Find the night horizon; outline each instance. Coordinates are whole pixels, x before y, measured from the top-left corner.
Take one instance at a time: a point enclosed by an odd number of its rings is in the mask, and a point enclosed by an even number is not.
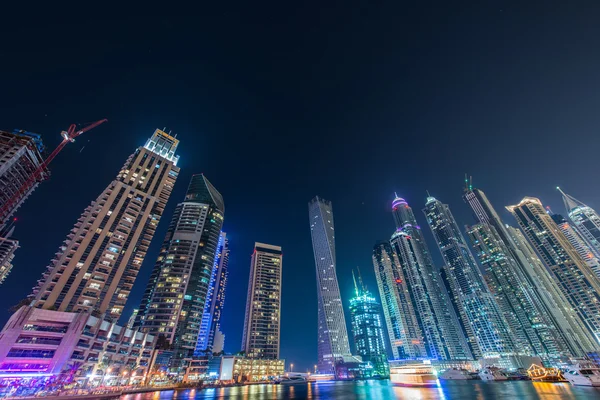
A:
[[[3,26],[13,39],[4,45],[3,94],[0,104],[0,131],[20,129],[41,134],[48,155],[61,141],[60,133],[73,123],[84,124],[105,118],[109,121],[70,142],[49,166],[51,177],[39,185],[16,212],[14,237],[20,242],[10,275],[0,286],[0,323],[3,327],[12,313],[9,309],[27,297],[83,211],[117,175],[128,157],[159,129],[179,139],[179,175],[119,321],[124,324],[140,303],[176,207],[184,199],[192,174],[204,174],[224,198],[223,229],[229,240],[229,275],[221,323],[227,354],[241,351],[251,258],[255,242],[282,247],[280,358],[297,371],[313,371],[317,361],[317,286],[308,205],[316,195],[331,202],[335,224],[336,270],[351,349],[354,353],[349,309],[355,288],[351,271],[358,267],[368,290],[381,303],[372,258],[374,246],[396,232],[392,203],[396,193],[412,208],[438,272],[445,263],[423,211],[429,195],[448,205],[464,237],[467,227],[478,222],[463,197],[466,175],[476,189],[484,191],[504,223],[518,228],[517,219],[505,208],[528,196],[538,198],[555,213],[568,217],[558,188],[596,210],[600,210],[600,186],[594,184],[600,125],[600,99],[599,5],[493,3],[485,5],[406,5],[382,3],[332,6],[288,5],[198,5],[196,11],[146,9],[128,17],[125,12],[110,16],[92,15],[75,35],[67,15],[34,16],[26,25],[18,17]]]

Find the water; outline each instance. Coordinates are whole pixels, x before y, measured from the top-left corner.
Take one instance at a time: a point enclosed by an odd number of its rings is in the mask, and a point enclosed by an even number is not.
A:
[[[527,381],[495,382],[469,381],[451,381],[442,382],[439,388],[420,388],[393,386],[387,381],[363,381],[361,382],[323,382],[307,384],[285,385],[256,385],[200,390],[190,389],[174,391],[152,392],[122,396],[120,400],[215,399],[240,399],[244,400],[275,399],[362,399],[375,400],[398,399],[409,400],[498,399],[523,400],[527,399],[544,400],[579,399],[600,399],[600,388],[582,387],[575,387],[567,383],[534,383]]]

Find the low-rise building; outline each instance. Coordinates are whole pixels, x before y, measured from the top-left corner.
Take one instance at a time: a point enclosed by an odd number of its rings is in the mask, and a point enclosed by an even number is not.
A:
[[[74,313],[39,309],[29,306],[24,306],[13,314],[0,333],[0,375],[18,378],[22,376],[47,376],[68,380],[75,378],[87,386],[141,383],[147,374],[152,358],[155,340],[154,336],[120,326],[85,313]]]
[[[272,381],[284,374],[285,364],[285,360],[281,359],[255,359],[233,356],[223,356],[221,359],[221,366],[219,379],[222,381],[231,381],[239,383],[246,382],[263,382]]]

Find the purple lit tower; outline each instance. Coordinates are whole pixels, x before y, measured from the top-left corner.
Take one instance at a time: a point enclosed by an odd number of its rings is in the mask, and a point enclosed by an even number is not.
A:
[[[393,253],[397,256],[398,266],[406,282],[406,286],[409,291],[418,324],[423,336],[423,342],[428,358],[443,360],[459,360],[472,359],[472,355],[465,336],[454,313],[450,303],[450,299],[444,288],[439,271],[435,267],[425,240],[411,208],[405,200],[396,195],[392,205],[392,211],[396,226],[396,231],[392,236],[390,243]]]

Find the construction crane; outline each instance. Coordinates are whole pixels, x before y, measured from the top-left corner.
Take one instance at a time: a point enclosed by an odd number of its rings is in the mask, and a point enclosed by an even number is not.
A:
[[[7,216],[8,212],[19,200],[23,195],[39,178],[43,172],[47,170],[48,166],[56,156],[60,153],[67,143],[75,141],[75,138],[107,121],[107,119],[103,119],[89,124],[78,130],[76,124],[71,124],[67,131],[62,131],[60,135],[64,138],[59,145],[54,150],[35,170],[29,177],[9,199],[0,208],[0,225],[2,225],[2,220]]]

